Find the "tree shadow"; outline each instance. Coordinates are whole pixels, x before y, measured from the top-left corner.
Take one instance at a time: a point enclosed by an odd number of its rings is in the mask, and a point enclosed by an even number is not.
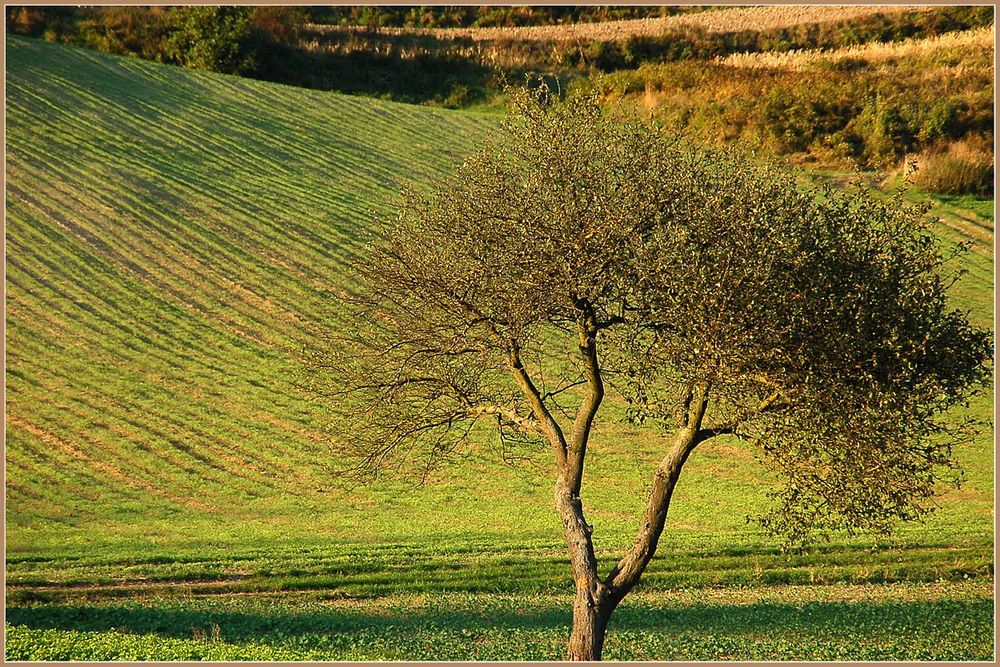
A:
[[[119,631],[187,639],[218,624],[226,642],[266,641],[266,637],[295,637],[358,633],[403,635],[441,628],[479,630],[570,630],[570,598],[544,606],[527,600],[523,609],[489,608],[490,596],[477,601],[475,597],[433,608],[386,608],[382,613],[363,608],[354,609],[310,604],[308,609],[297,610],[280,603],[262,611],[260,601],[247,603],[248,611],[233,611],[241,602],[230,599],[224,604],[198,604],[198,608],[183,608],[189,602],[178,600],[140,606],[135,603],[103,605],[44,605],[7,608],[6,623],[33,628],[85,631]],[[780,636],[790,633],[847,636],[862,633],[881,634],[933,628],[940,632],[948,632],[948,619],[982,619],[988,625],[993,613],[993,600],[923,600],[886,602],[808,601],[800,603],[762,602],[751,604],[670,603],[662,605],[643,599],[631,603],[627,600],[613,616],[610,631],[629,631],[674,633],[741,634]]]
[[[459,107],[483,101],[497,85],[492,81],[494,70],[467,58],[429,53],[404,56],[396,48],[384,53],[362,50],[346,53],[319,51],[284,45],[272,45],[264,52],[254,78],[308,88],[334,91],[347,94],[390,98],[395,101],[417,104],[435,102],[444,106]]]

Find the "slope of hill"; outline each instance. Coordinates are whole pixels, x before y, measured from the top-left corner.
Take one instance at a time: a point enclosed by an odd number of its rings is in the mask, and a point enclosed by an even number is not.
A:
[[[270,560],[282,544],[293,553],[279,572],[329,573],[330,564],[302,566],[302,553],[323,544],[420,543],[433,555],[447,542],[459,554],[493,550],[511,576],[522,553],[538,559],[533,575],[550,584],[565,580],[557,521],[551,509],[546,460],[508,469],[493,450],[457,463],[452,476],[420,489],[391,481],[361,490],[332,483],[322,403],[296,389],[298,355],[318,327],[344,327],[332,300],[372,218],[386,207],[403,180],[431,180],[465,154],[495,121],[472,115],[373,101],[191,71],[8,36],[7,124],[7,551],[13,585],[62,579],[92,585],[131,581],[124,565],[170,563],[164,581],[245,575],[232,548]],[[732,441],[705,448],[686,472],[664,544],[697,547],[746,544],[761,548],[783,573],[775,543],[745,525],[744,517],[763,507],[767,488],[749,450]],[[969,470],[967,486],[943,496],[943,511],[929,523],[903,533],[916,544],[901,565],[887,555],[882,578],[957,576],[985,571],[990,553],[992,477],[988,433],[959,454]],[[587,496],[602,551],[628,545],[659,443],[652,432],[598,430]],[[991,257],[968,255],[971,272],[960,289],[981,322],[993,319]],[[705,582],[745,575],[728,560],[704,553],[680,568],[660,571],[664,581],[703,569]],[[827,559],[844,577],[873,577],[853,548]],[[177,554],[227,553],[223,561],[176,561]],[[966,540],[960,555],[936,556],[933,545],[952,546]],[[353,562],[365,549],[352,547],[334,558]],[[86,570],[67,570],[67,558],[84,558]],[[495,572],[469,585],[498,586]],[[985,397],[973,409],[987,416],[993,407]],[[392,548],[379,558],[398,560]]]
[[[7,254],[8,519],[14,536],[24,527],[71,525],[110,515],[151,518],[188,510],[212,514],[265,498],[315,496],[327,484],[325,438],[311,419],[318,407],[294,389],[296,358],[309,337],[308,324],[337,322],[329,295],[339,288],[375,207],[384,206],[405,179],[428,180],[468,150],[487,124],[476,117],[338,96],[190,71],[19,38],[8,38]]]
[[[715,59],[719,63],[736,67],[755,69],[777,69],[789,71],[801,70],[823,61],[831,70],[836,64],[846,68],[845,62],[856,67],[863,63],[869,67],[886,61],[924,56],[934,54],[940,57],[949,49],[953,60],[964,50],[992,50],[996,30],[992,27],[950,32],[933,38],[911,39],[892,43],[872,42],[831,51],[817,50],[805,50],[777,53],[760,52],[756,53],[739,53]]]

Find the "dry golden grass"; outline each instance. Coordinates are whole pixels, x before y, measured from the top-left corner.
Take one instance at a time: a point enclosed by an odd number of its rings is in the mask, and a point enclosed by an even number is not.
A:
[[[530,26],[510,28],[440,28],[436,29],[382,28],[381,32],[387,34],[422,34],[444,39],[466,38],[476,41],[527,41],[564,42],[597,40],[612,41],[638,36],[658,36],[669,30],[689,28],[698,28],[711,32],[755,31],[780,28],[809,23],[824,23],[849,20],[878,13],[889,15],[910,11],[927,11],[933,7],[921,6],[761,6],[746,8],[736,8],[665,17],[549,26]],[[343,26],[328,26],[310,25],[308,29],[320,32],[333,32],[351,29]]]
[[[951,49],[992,49],[994,44],[994,26],[953,32],[929,38],[911,39],[893,43],[874,42],[829,51],[819,50],[792,51],[784,53],[763,52],[733,54],[719,58],[717,62],[735,67],[753,69],[772,69],[788,71],[800,71],[821,62],[834,63],[852,60],[875,64],[897,59],[909,59],[929,56],[935,52]]]
[[[989,195],[994,173],[994,159],[991,140],[986,137],[970,137],[970,138],[923,151],[915,157],[916,172],[912,179],[915,184],[931,191],[949,194],[975,193],[984,196]],[[979,240],[988,242],[992,240],[992,233],[985,230],[975,230],[979,233],[972,234]]]

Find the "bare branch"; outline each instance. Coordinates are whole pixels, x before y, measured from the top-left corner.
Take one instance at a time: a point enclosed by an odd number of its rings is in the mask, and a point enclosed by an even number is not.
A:
[[[544,436],[545,432],[537,419],[528,418],[518,414],[515,410],[491,404],[482,404],[469,409],[468,415],[474,418],[483,415],[494,415],[505,420],[507,424],[517,427],[526,433],[530,433]]]
[[[562,429],[542,400],[540,394],[531,379],[521,360],[519,347],[516,342],[511,341],[509,355],[509,367],[518,385],[521,389],[535,418],[551,444],[559,471],[567,467],[567,444]]]
[[[578,496],[580,492],[587,446],[593,421],[604,397],[604,388],[597,353],[597,330],[592,308],[586,301],[582,301],[583,313],[579,320],[580,353],[583,360],[585,376],[589,390],[580,405],[573,423],[568,451],[567,485],[570,493]]]

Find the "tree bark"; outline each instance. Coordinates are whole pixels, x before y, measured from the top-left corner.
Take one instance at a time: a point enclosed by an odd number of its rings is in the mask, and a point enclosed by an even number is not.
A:
[[[603,584],[586,582],[581,586],[579,581],[573,611],[573,624],[568,646],[567,659],[573,661],[597,661],[602,659],[603,646],[608,622],[615,605]]]
[[[607,622],[613,608],[608,590],[597,574],[597,562],[592,540],[592,530],[585,520],[580,497],[571,491],[567,480],[560,478],[555,487],[555,499],[562,521],[576,587],[576,595],[573,611],[573,624],[567,652],[568,660],[599,660],[601,653]]]
[[[670,451],[657,467],[647,505],[645,520],[632,547],[614,568],[607,578],[607,584],[618,599],[625,596],[638,582],[654,554],[664,527],[671,497],[678,481],[682,467],[693,450],[703,440],[699,433],[708,403],[708,386],[701,386],[691,391],[688,396],[686,413],[682,425],[675,434]]]

